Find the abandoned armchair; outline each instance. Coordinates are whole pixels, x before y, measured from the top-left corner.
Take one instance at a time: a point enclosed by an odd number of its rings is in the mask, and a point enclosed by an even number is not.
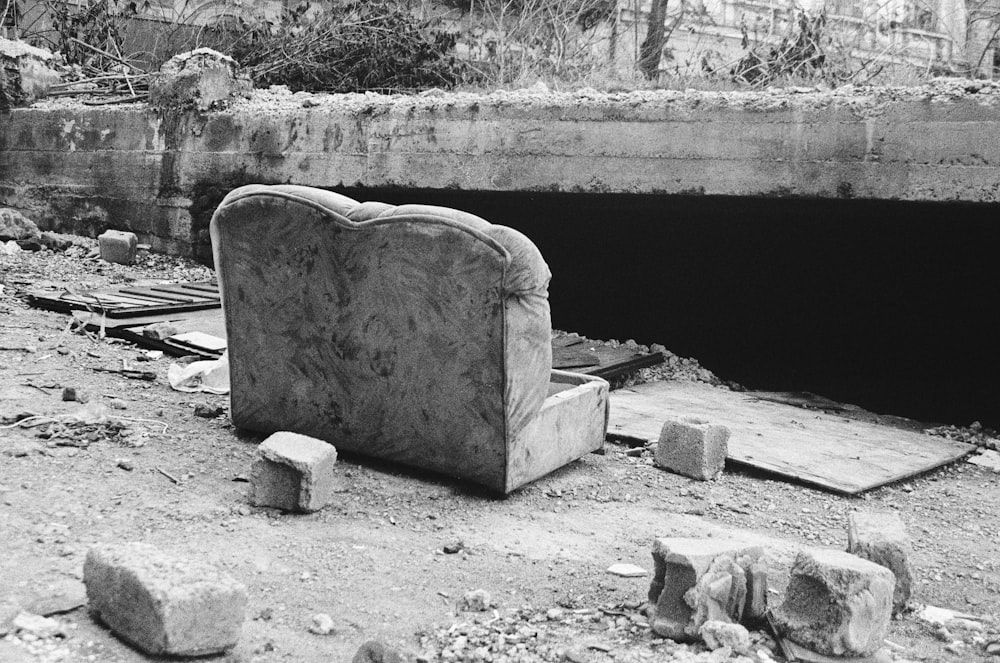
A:
[[[231,376],[231,412],[235,426],[263,433],[287,430],[324,439],[344,451],[395,461],[461,478],[505,494],[602,446],[607,423],[608,385],[605,380],[551,369],[551,327],[547,288],[551,273],[535,245],[523,234],[464,212],[441,207],[360,202],[332,192],[308,187],[251,185],[234,190],[223,201],[211,221],[212,242],[227,330]]]

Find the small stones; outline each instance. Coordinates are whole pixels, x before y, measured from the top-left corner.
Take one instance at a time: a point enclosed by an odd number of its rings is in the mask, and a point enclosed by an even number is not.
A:
[[[323,636],[332,634],[336,628],[333,620],[328,614],[322,613],[317,613],[312,616],[309,631],[314,634]]]
[[[660,467],[685,476],[700,480],[709,480],[718,476],[723,470],[728,448],[729,430],[723,426],[711,424],[704,420],[692,417],[682,417],[675,420],[664,422],[655,451],[655,464]]]
[[[477,589],[465,593],[461,602],[461,610],[471,612],[484,612],[492,605],[492,598],[490,593],[485,590]]]

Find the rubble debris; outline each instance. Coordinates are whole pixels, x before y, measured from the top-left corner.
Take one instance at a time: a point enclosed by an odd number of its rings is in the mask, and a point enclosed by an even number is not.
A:
[[[662,538],[655,541],[653,552],[655,569],[648,596],[650,606],[649,619],[654,633],[679,641],[692,641],[700,638],[700,627],[707,621],[739,622],[744,616],[747,596],[759,595],[763,590],[756,588],[747,589],[748,580],[760,580],[760,576],[745,572],[756,562],[764,560],[763,548],[722,539]]]
[[[15,632],[25,632],[42,639],[66,635],[63,626],[56,620],[47,617],[23,611],[14,618],[12,625]]]
[[[383,643],[376,640],[371,640],[362,644],[352,659],[352,663],[405,663],[405,659],[397,652]]]
[[[258,446],[258,457],[251,469],[250,501],[253,505],[277,508],[287,511],[313,512],[321,509],[332,501],[334,485],[333,470],[337,457],[336,448],[324,441],[291,432],[276,432]]]
[[[613,575],[624,577],[641,577],[647,575],[647,571],[639,566],[632,564],[619,563],[611,566],[607,569],[607,572]]]
[[[866,656],[874,654],[880,647],[888,629],[892,611],[892,600],[895,581],[891,570],[846,552],[825,550],[804,550],[799,553],[792,568],[791,577],[784,602],[773,611],[776,626],[780,635],[795,643],[825,655],[842,656]]]
[[[491,595],[488,591],[481,589],[477,589],[464,593],[461,603],[461,610],[469,612],[483,612],[489,609],[492,604],[492,599]]]
[[[74,239],[72,235],[48,231],[42,231],[39,240],[40,243],[51,250],[59,252],[67,250],[74,245]]]
[[[60,82],[60,75],[51,67],[55,57],[48,50],[32,46],[23,41],[0,38],[0,111],[29,105],[36,100],[45,97],[50,87]]]
[[[239,638],[247,602],[246,588],[208,563],[174,556],[153,545],[137,543],[94,545],[88,552],[84,566],[84,579],[91,612],[117,635],[151,655],[198,656],[222,652],[233,647]]]
[[[41,233],[37,225],[31,220],[16,210],[9,208],[0,208],[0,242],[12,241],[31,240],[40,239]]]
[[[911,553],[911,542],[901,518],[895,511],[859,512],[849,513],[848,520],[848,552],[885,567],[892,571],[895,577],[895,586],[893,598],[893,614],[899,614],[905,609],[910,598],[912,590],[913,575],[910,561]]]
[[[311,623],[309,630],[312,633],[318,635],[329,635],[333,633],[335,629],[335,625],[333,620],[328,614],[322,613],[317,613],[312,616]]]
[[[699,630],[700,635],[708,648],[713,651],[723,647],[727,647],[734,652],[745,654],[750,650],[751,645],[750,632],[740,624],[711,620],[704,623]]]
[[[144,337],[156,340],[163,340],[172,336],[178,332],[177,328],[172,324],[167,322],[160,322],[148,325],[142,328],[142,334]]]
[[[716,478],[723,470],[728,451],[727,444],[730,433],[726,426],[714,425],[703,419],[692,417],[681,417],[663,424],[655,452],[655,462],[657,466],[688,477],[700,480],[708,480]]]
[[[15,255],[22,252],[21,248],[16,241],[12,240],[8,241],[0,244],[0,254],[5,255]]]
[[[138,239],[135,233],[108,229],[98,237],[99,247],[101,259],[108,262],[126,265],[134,264],[137,252]]]
[[[248,97],[253,87],[249,77],[242,73],[236,61],[230,57],[208,48],[200,48],[176,55],[162,65],[159,72],[151,76],[149,86],[151,104],[162,109],[193,108],[200,112],[223,109],[231,100],[242,97]]]

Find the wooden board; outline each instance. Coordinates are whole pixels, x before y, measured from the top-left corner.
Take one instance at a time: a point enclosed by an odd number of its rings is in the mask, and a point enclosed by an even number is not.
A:
[[[856,421],[833,415],[762,400],[739,393],[690,382],[656,382],[613,391],[610,396],[611,410],[608,435],[614,439],[656,441],[664,421],[679,416],[692,416],[727,426],[730,430],[728,461],[776,473],[784,477],[845,494],[856,494],[927,471],[962,458],[976,449],[972,445],[918,433]]]
[[[164,284],[141,287],[124,287],[114,290],[73,293],[63,290],[29,292],[29,303],[35,307],[62,312],[81,310],[105,313],[109,318],[139,317],[155,313],[174,314],[180,312],[216,308],[221,306],[216,284],[211,282]]]
[[[613,347],[598,343],[588,342],[583,338],[575,334],[552,337],[553,368],[586,374],[606,379],[610,379],[633,372],[645,367],[656,365],[664,361],[663,353],[639,353],[625,346]]]

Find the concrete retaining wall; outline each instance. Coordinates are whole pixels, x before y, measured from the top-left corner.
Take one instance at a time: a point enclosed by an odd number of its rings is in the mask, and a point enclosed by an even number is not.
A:
[[[662,92],[556,94],[520,92],[389,97],[377,95],[310,95],[266,90],[222,113],[165,116],[149,106],[99,107],[53,102],[0,114],[0,205],[18,208],[51,229],[91,234],[107,228],[131,229],[157,250],[208,257],[207,223],[216,204],[229,189],[247,182],[295,183],[326,187],[353,186],[509,191],[560,191],[767,196],[993,202],[1000,198],[1000,88],[988,82],[944,82],[923,88],[837,92],[726,93]]]

